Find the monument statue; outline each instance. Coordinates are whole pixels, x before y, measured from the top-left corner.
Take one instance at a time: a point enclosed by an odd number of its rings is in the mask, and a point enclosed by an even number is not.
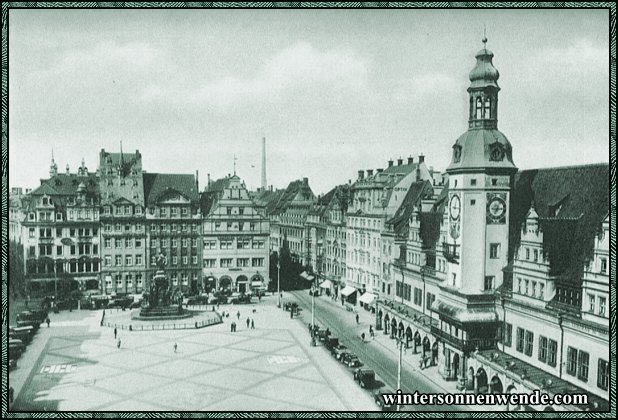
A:
[[[165,274],[165,268],[167,264],[167,258],[161,251],[156,258],[157,271],[151,282],[147,299],[148,304],[140,312],[140,316],[145,318],[160,317],[164,317],[170,319],[176,317],[182,317],[185,312],[182,306],[180,292],[177,287],[173,287],[168,280]]]

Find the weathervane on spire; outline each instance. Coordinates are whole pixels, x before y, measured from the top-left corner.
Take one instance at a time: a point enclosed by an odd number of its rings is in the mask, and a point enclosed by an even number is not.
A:
[[[233,159],[234,175],[236,175],[236,162],[237,158],[235,154],[234,155]]]
[[[484,28],[482,41],[484,45],[484,49],[486,49],[486,44],[488,40],[486,36],[486,26],[484,23]]]

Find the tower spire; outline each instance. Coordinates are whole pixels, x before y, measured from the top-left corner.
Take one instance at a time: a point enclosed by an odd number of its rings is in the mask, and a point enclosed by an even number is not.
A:
[[[49,174],[50,172],[50,177],[57,175],[57,171],[58,167],[56,163],[55,164],[54,156],[53,147],[51,150],[51,158],[50,169]]]
[[[264,136],[262,139],[262,164],[261,183],[261,187],[262,191],[265,191],[267,187],[266,174],[266,141]]]
[[[233,161],[234,177],[236,174],[236,162],[237,158],[235,154],[234,153]]]

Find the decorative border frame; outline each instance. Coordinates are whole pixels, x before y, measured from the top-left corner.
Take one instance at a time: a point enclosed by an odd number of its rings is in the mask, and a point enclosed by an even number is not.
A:
[[[581,413],[559,412],[545,413],[505,412],[493,413],[496,418],[616,418],[616,410],[616,4],[612,2],[490,2],[422,2],[418,3],[404,2],[321,2],[317,3],[303,2],[270,2],[264,3],[242,2],[86,2],[6,2],[1,5],[2,31],[1,35],[2,83],[2,282],[2,418],[9,418],[177,418],[352,418],[457,418],[486,417],[488,412],[417,413],[413,412],[390,413],[344,412],[125,412],[51,412],[47,413],[33,412],[8,412],[8,365],[7,333],[8,327],[8,128],[8,13],[10,9],[23,8],[195,8],[560,8],[604,8],[609,10],[610,60],[610,127],[610,183],[611,187],[610,218],[610,358],[610,401],[611,411],[607,413]]]

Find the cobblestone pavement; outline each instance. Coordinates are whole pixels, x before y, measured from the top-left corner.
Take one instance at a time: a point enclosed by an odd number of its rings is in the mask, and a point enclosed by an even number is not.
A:
[[[357,411],[373,411],[377,409],[370,395],[354,384],[350,372],[318,348],[311,347],[304,327],[276,306],[275,298],[270,297],[255,305],[223,306],[219,309],[232,313],[222,324],[197,330],[155,331],[118,331],[120,349],[111,328],[100,327],[101,311],[76,311],[50,315],[51,327],[42,326],[25,353],[18,361],[18,368],[10,372],[9,383],[15,390],[16,399],[11,410],[32,411]],[[246,329],[246,317],[253,318],[256,329]],[[232,319],[238,324],[236,333],[229,332]],[[238,310],[241,314],[240,319],[235,316]]]

